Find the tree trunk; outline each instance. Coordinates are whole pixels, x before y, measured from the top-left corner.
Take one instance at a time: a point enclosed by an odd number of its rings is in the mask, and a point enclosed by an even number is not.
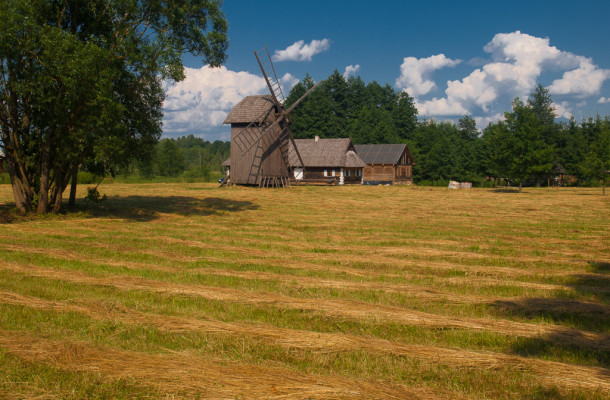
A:
[[[31,212],[32,201],[34,197],[34,192],[31,187],[27,178],[27,174],[22,166],[18,164],[18,160],[15,160],[15,151],[8,151],[5,155],[5,164],[11,180],[11,184],[15,201],[15,204],[18,210],[23,214]]]
[[[519,186],[519,191],[521,194],[522,190],[522,184],[520,181]]]
[[[49,188],[50,184],[49,180],[50,172],[50,142],[48,137],[43,144],[41,166],[40,184],[37,211],[38,214],[43,214],[49,212]]]
[[[23,183],[19,178],[16,173],[14,166],[7,162],[7,169],[9,173],[10,178],[16,206],[19,211],[23,214],[30,212],[31,203],[28,199]]]
[[[71,183],[69,201],[68,203],[69,207],[74,207],[75,205],[76,198],[77,184],[78,170],[78,166],[75,166],[73,170],[71,179]]]
[[[55,177],[55,186],[53,192],[53,213],[57,214],[61,211],[63,192],[66,186],[64,182],[64,171],[55,171],[56,176]]]

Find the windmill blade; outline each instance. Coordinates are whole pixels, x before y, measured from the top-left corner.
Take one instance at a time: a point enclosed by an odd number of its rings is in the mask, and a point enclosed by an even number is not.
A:
[[[286,125],[285,128],[288,139],[292,145],[293,150],[294,148],[294,153],[288,155],[289,163],[291,166],[293,165],[297,167],[304,168],[304,163],[297,147],[295,141],[291,132],[288,125]]]
[[[271,94],[274,102],[279,111],[283,108],[283,104],[285,100],[282,90],[273,65],[271,59],[267,46],[265,44],[265,48],[259,51],[253,51],[257,60]]]
[[[282,120],[283,121],[285,119],[283,115],[279,114],[281,115],[278,115],[277,119],[271,123],[270,123],[264,127],[263,128],[261,133],[256,140],[243,150],[243,154],[248,152],[257,145],[261,140],[266,139],[266,138],[269,134],[273,132],[274,127],[278,126]]]
[[[322,81],[318,81],[315,85],[310,88],[306,93],[287,109],[287,113],[289,113],[301,102],[318,86],[321,82]]]
[[[268,121],[268,118],[273,111],[273,106],[268,110],[264,111],[256,118],[245,127],[239,134],[235,135],[232,139],[235,143],[241,152],[244,153],[249,149],[255,145],[259,140],[258,127],[255,127],[256,124],[262,124],[264,130],[264,125],[265,121]]]

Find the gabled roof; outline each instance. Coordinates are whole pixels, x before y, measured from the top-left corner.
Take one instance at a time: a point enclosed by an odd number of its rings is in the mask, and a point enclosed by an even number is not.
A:
[[[363,161],[368,164],[397,164],[405,150],[410,154],[406,144],[365,144],[363,145],[355,145],[355,150]]]
[[[311,167],[362,168],[366,167],[366,163],[351,149],[351,139],[346,138],[340,139],[318,139],[318,142],[314,139],[296,139],[295,142],[306,168]],[[296,156],[291,142],[289,149],[291,166],[295,167],[300,166],[295,164]],[[230,166],[230,158],[222,162],[222,166]]]
[[[256,95],[254,96],[248,96],[243,99],[231,109],[224,122],[224,124],[242,123],[262,122],[266,113],[269,112],[274,105],[271,95]]]
[[[305,167],[343,167],[362,168],[367,166],[354,151],[350,150],[351,146],[351,139],[347,138],[342,138],[338,139],[305,139],[296,139],[295,143],[303,161]]]

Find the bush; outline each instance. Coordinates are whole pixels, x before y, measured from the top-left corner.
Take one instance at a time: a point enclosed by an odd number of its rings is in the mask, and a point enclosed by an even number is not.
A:
[[[9,174],[7,173],[1,173],[0,176],[0,184],[9,184],[11,183]]]
[[[88,187],[87,190],[87,195],[85,196],[85,200],[89,202],[90,201],[95,203],[99,203],[105,201],[107,198],[106,194],[102,195],[101,196],[97,188],[98,187]]]
[[[78,174],[77,179],[77,183],[80,184],[90,184],[97,183],[97,180],[99,180],[99,177],[94,174],[84,171],[79,171]]]

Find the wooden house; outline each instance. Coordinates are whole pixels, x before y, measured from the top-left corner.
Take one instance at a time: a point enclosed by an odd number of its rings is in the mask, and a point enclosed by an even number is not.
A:
[[[405,144],[366,144],[364,145],[355,145],[355,150],[360,157],[367,165],[363,171],[363,184],[413,184],[412,173],[413,159],[407,145]]]
[[[347,138],[329,139],[320,139],[317,135],[314,139],[295,139],[295,143],[301,156],[305,168],[293,167],[294,176],[297,181],[308,182],[334,182],[338,184],[361,184],[363,169],[367,165],[357,154],[351,139]]]
[[[292,166],[292,173],[297,183],[324,183],[347,184],[362,184],[363,169],[366,165],[355,151],[354,146],[349,138],[335,139],[321,139],[317,137],[313,139],[295,139],[295,143],[303,161],[304,167],[294,164]],[[221,163],[229,175],[233,180],[233,156]],[[295,151],[291,144],[289,152]]]
[[[285,133],[279,124],[273,125],[277,111],[276,107],[271,95],[259,95],[255,96],[248,96],[233,107],[225,119],[224,124],[231,124],[230,169],[230,175],[231,183],[236,184],[258,185],[262,176],[273,177],[280,179],[288,179],[292,174],[289,164],[282,153],[286,150],[279,147],[287,140],[280,140]],[[235,138],[246,136],[253,145],[245,145]]]

